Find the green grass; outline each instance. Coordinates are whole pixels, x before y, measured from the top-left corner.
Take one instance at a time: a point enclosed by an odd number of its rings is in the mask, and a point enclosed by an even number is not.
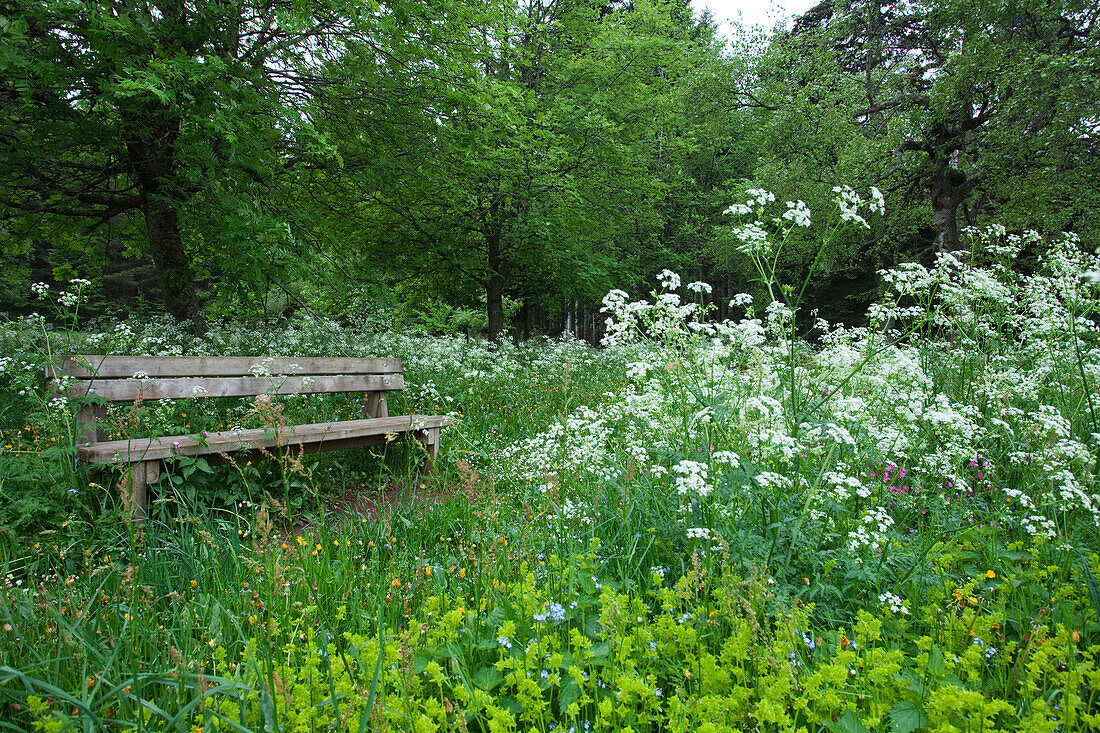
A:
[[[44,347],[16,325],[0,333],[0,343],[28,368],[5,367],[0,448],[3,586],[0,590],[0,729],[302,730],[531,730],[1086,731],[1099,726],[1100,581],[1094,400],[1100,363],[1096,297],[1053,249],[1051,271],[1026,277],[950,264],[918,276],[926,290],[899,292],[893,302],[924,303],[889,340],[877,329],[831,329],[817,347],[794,341],[782,316],[716,326],[667,305],[621,312],[620,343],[599,351],[575,342],[513,345],[421,336],[318,333],[292,325],[267,335],[226,328],[202,341],[159,324],[143,324],[106,346],[113,351],[323,353],[320,344],[339,343],[351,354],[401,356],[409,388],[391,399],[390,412],[452,414],[436,474],[422,475],[416,446],[399,441],[383,451],[362,450],[210,468],[192,460],[169,463],[146,525],[129,526],[118,507],[114,475],[72,464],[71,413],[51,406],[40,369]],[[189,401],[123,407],[108,419],[113,430],[176,431],[196,431],[258,419],[244,402]],[[355,398],[289,396],[282,403],[291,422],[356,416]],[[387,499],[378,518],[325,512],[349,489]],[[985,277],[1001,277],[1005,299],[1044,304],[1030,311],[992,299]]]

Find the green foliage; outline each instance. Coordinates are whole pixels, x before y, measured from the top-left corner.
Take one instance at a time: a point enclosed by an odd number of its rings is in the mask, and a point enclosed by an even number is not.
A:
[[[1048,233],[1058,231],[1069,218],[1084,225],[1094,188],[1077,178],[1096,166],[1095,150],[1080,133],[1096,115],[1095,67],[1098,59],[1093,20],[1079,3],[1027,3],[998,6],[961,0],[936,0],[913,4],[887,2],[822,4],[796,22],[792,31],[779,35],[761,58],[763,124],[757,131],[765,153],[755,179],[783,195],[789,186],[808,191],[813,183],[838,179],[879,186],[891,193],[891,224],[886,245],[918,253],[934,239],[938,249],[960,250],[959,219],[974,225],[992,218]],[[1050,217],[1052,201],[1061,218]]]
[[[516,730],[1067,731],[1099,728],[1100,559],[1097,479],[1100,262],[1088,237],[1013,233],[1026,222],[1051,232],[1095,218],[1096,36],[1092,13],[1077,0],[997,6],[962,0],[817,6],[789,32],[723,56],[711,26],[681,2],[401,2],[387,4],[119,6],[43,2],[0,19],[0,265],[5,307],[52,313],[0,323],[0,720],[19,729],[309,730]],[[270,460],[183,458],[166,463],[144,528],[121,521],[116,473],[76,462],[76,401],[57,400],[43,369],[56,353],[400,356],[408,384],[389,412],[451,414],[437,474],[421,475],[416,443]],[[240,400],[198,399],[113,405],[100,426],[114,438],[259,427],[358,416],[356,396],[285,395],[266,407]],[[605,349],[575,341],[487,342],[510,322],[589,311],[604,297]],[[83,296],[119,302],[127,289],[210,319],[200,333],[148,316],[88,326]],[[815,317],[836,284],[881,300],[849,327]],[[885,214],[862,227],[858,197],[836,180],[888,198]],[[957,231],[951,228],[996,217],[1014,226]],[[631,297],[658,270],[652,303]],[[879,271],[906,252],[921,261]],[[162,282],[141,285],[151,265]]]
[[[1097,422],[1090,389],[1100,362],[1094,277],[1100,262],[1071,236],[1049,242],[992,228],[977,231],[968,261],[944,255],[932,269],[914,263],[882,274],[891,290],[870,315],[874,329],[818,325],[824,336],[815,348],[792,335],[793,307],[771,304],[759,321],[750,302],[741,321],[711,321],[705,286],[663,271],[651,304],[614,291],[604,300],[613,324],[602,352],[576,341],[492,344],[468,338],[371,334],[304,320],[271,332],[221,327],[200,338],[158,321],[80,337],[109,351],[295,355],[336,348],[355,354],[401,356],[410,387],[391,404],[391,413],[452,413],[438,475],[401,471],[406,462],[341,452],[317,466],[288,459],[216,469],[198,458],[170,462],[156,491],[153,514],[141,531],[115,521],[110,501],[96,522],[79,497],[5,533],[0,601],[0,705],[22,727],[140,724],[162,729],[359,728],[547,729],[559,726],[664,730],[1086,730],[1095,727],[1100,595],[1091,441]],[[107,429],[159,433],[271,424],[271,414],[238,401],[133,404],[107,416]],[[53,453],[38,445],[2,456],[27,474],[26,498],[50,502]],[[276,403],[289,421],[355,413],[356,403],[288,394]],[[40,368],[3,375],[26,394],[8,410],[32,410],[45,393]],[[351,487],[364,503],[302,523],[314,502]],[[1040,252],[1038,270],[1019,277],[1003,264],[1030,247]],[[796,305],[799,295],[761,258],[761,277]],[[762,222],[772,236],[797,223],[805,212]],[[840,191],[842,215],[859,225],[852,191]],[[12,344],[55,342],[45,329],[37,341],[8,333]],[[431,491],[432,502],[417,503],[413,488]],[[53,407],[58,427],[72,413]]]
[[[645,588],[626,591],[600,573],[598,544],[579,554],[503,564],[508,543],[499,537],[450,567],[416,563],[414,553],[403,549],[400,514],[380,524],[357,523],[338,533],[305,534],[277,545],[263,507],[243,538],[190,522],[151,527],[145,541],[173,552],[149,552],[138,566],[96,550],[54,546],[29,563],[28,573],[60,573],[55,591],[6,588],[0,608],[6,664],[0,670],[0,701],[12,721],[41,730],[138,721],[159,729],[313,729],[317,726],[417,729],[542,729],[550,725],[645,730],[751,730],[762,724],[783,730],[967,730],[1086,730],[1098,723],[1091,691],[1098,683],[1097,646],[1081,646],[1068,628],[1037,619],[1024,642],[1004,641],[1002,616],[947,595],[918,610],[912,619],[860,612],[849,626],[817,631],[809,620],[813,607],[783,609],[763,579],[696,565],[674,583],[657,572]],[[404,572],[363,575],[360,566],[383,569],[389,554],[414,561]],[[47,648],[84,665],[34,663],[35,650]],[[111,651],[107,635],[127,642],[125,657]],[[426,519],[433,528],[453,509],[431,511]],[[993,651],[981,641],[1001,639]]]

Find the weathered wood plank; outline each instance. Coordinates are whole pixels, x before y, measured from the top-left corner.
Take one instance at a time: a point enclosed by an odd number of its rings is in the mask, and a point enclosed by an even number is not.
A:
[[[384,393],[377,392],[367,393],[362,412],[364,417],[370,417],[383,418],[388,417],[388,404]]]
[[[140,372],[152,377],[193,377],[254,376],[253,367],[265,369],[265,373],[293,375],[380,374],[396,374],[402,371],[402,361],[397,358],[305,357],[282,357],[276,358],[252,357],[85,355],[64,356],[58,368],[48,370],[48,377],[67,375],[83,379],[130,378]]]
[[[119,486],[122,501],[127,515],[137,524],[142,524],[147,514],[147,480],[149,471],[147,463],[132,463]]]
[[[131,463],[158,460],[175,456],[195,456],[221,452],[232,453],[241,450],[269,449],[287,445],[319,446],[331,442],[334,447],[346,447],[350,441],[372,437],[384,439],[386,435],[406,432],[435,431],[452,423],[451,418],[440,416],[413,415],[288,426],[279,434],[267,429],[255,429],[209,433],[204,436],[170,436],[155,438],[108,441],[80,447],[77,452],[81,459],[90,463]]]
[[[380,445],[387,442],[386,435],[372,435],[336,440],[327,440],[322,443],[307,443],[288,446],[292,455],[296,455],[300,452],[308,454],[320,452],[370,446]],[[264,457],[264,451],[271,455],[271,449],[254,449],[240,450],[232,453],[208,454],[205,459],[211,465],[221,465],[226,463],[226,458],[238,464],[247,460],[258,460]]]
[[[424,438],[426,454],[423,466],[424,473],[434,473],[436,463],[439,455],[440,431],[438,427],[430,427],[422,431]]]
[[[96,405],[86,405],[78,412],[76,417],[80,439],[84,442],[93,443],[102,440],[105,436],[101,426],[106,418],[106,406],[100,404]]]
[[[212,377],[192,378],[93,380],[73,383],[68,390],[68,397],[78,397],[93,394],[112,401],[254,396],[262,394],[302,394],[348,392],[372,392],[404,389],[404,378],[399,374],[388,375],[290,376],[264,377]]]

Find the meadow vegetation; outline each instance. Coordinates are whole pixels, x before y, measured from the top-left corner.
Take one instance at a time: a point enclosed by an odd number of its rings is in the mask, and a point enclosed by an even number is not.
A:
[[[1012,235],[997,227],[967,231],[971,249],[883,271],[884,291],[862,326],[841,326],[800,313],[804,283],[782,284],[774,266],[787,243],[808,236],[821,245],[881,213],[882,198],[839,188],[832,218],[753,190],[726,215],[771,302],[737,294],[733,319],[714,319],[712,286],[663,270],[645,299],[612,290],[603,301],[609,327],[601,349],[571,338],[514,343],[350,328],[304,315],[264,333],[226,324],[199,336],[169,323],[133,319],[93,332],[64,328],[79,304],[80,282],[61,295],[42,285],[37,294],[59,317],[18,319],[1,329],[4,431],[0,445],[3,581],[0,592],[0,728],[16,730],[416,730],[1071,731],[1100,727],[1100,542],[1100,500],[1096,488],[1099,260],[1071,236]],[[73,403],[52,396],[42,366],[59,352],[400,356],[410,388],[392,398],[390,412],[452,414],[436,474],[422,475],[416,444],[212,466],[202,459],[169,460],[147,522],[138,527],[120,509],[115,472],[75,462]],[[105,428],[115,437],[270,425],[270,413],[247,401],[181,400],[112,407]],[[358,412],[354,398],[289,395],[276,403],[291,421],[343,418]],[[347,494],[379,500],[374,512],[332,503]]]
[[[0,731],[641,731],[958,732],[1100,730],[1100,486],[1100,255],[1100,11],[1096,0],[823,0],[770,30],[725,23],[694,0],[42,0],[4,3],[0,16]],[[327,453],[177,457],[162,465],[146,522],[124,509],[119,468],[78,461],[76,414],[96,397],[64,397],[45,371],[60,354],[401,357],[408,389],[388,396],[389,413],[451,415],[434,472],[415,440]],[[168,436],[359,417],[360,395],[263,395],[254,399],[143,400],[109,406],[101,426],[109,438]]]

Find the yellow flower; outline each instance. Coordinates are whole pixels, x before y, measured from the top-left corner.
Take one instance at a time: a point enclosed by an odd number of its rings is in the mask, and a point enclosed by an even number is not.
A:
[[[996,573],[992,570],[987,570],[986,575],[987,579],[993,579],[996,577]]]
[[[458,573],[460,578],[466,578],[467,572],[465,568],[461,568]]]
[[[195,580],[191,580],[190,582],[190,586],[193,588],[197,587],[197,581]]]

